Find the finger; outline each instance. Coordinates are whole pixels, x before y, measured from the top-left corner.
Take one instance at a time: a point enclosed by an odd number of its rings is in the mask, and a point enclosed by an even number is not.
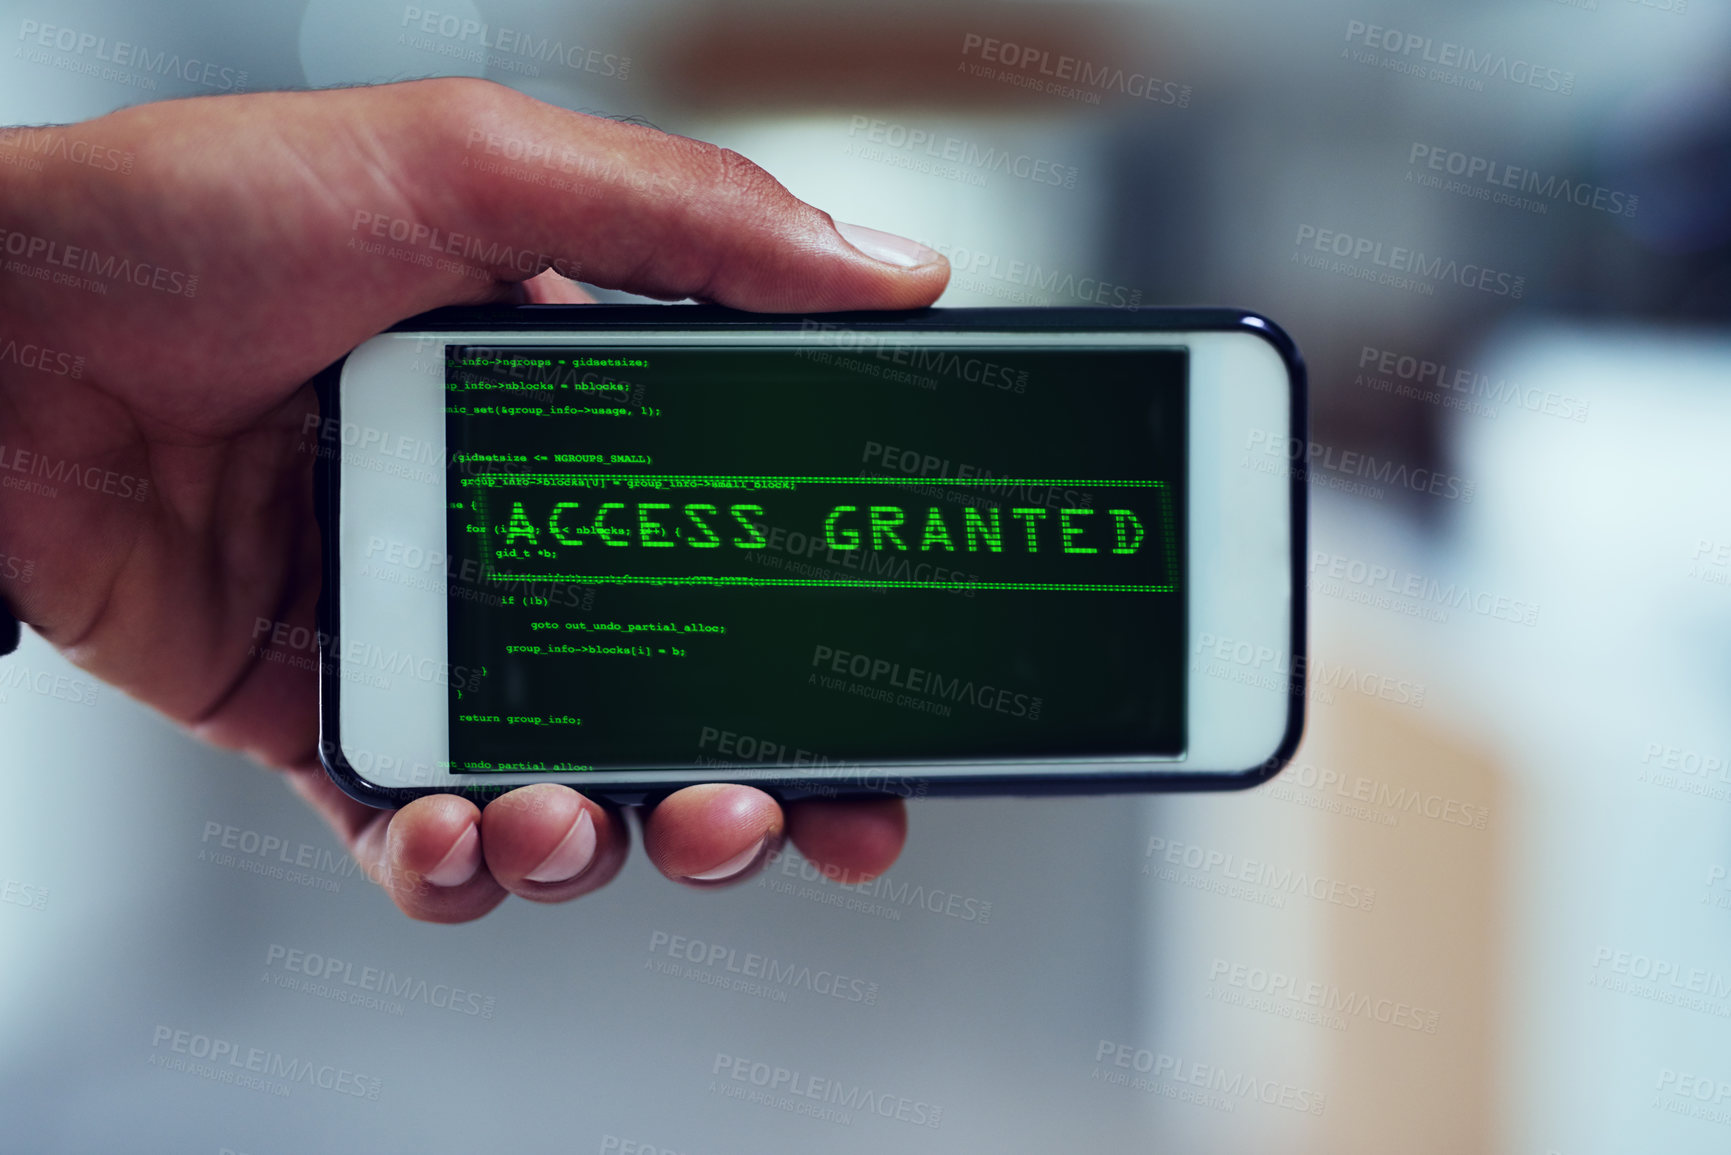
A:
[[[508,895],[485,868],[478,809],[467,799],[447,794],[419,797],[391,816],[383,846],[381,883],[399,907],[412,918],[431,922],[450,923],[469,921],[488,913]]]
[[[296,794],[324,819],[353,858],[364,876],[390,890],[387,852],[388,830],[396,811],[370,807],[344,794],[315,760],[292,766],[281,771]],[[401,880],[403,887],[414,887],[413,880]]]
[[[801,800],[787,806],[787,832],[799,852],[830,878],[851,885],[867,881],[885,872],[897,859],[906,841],[907,817],[905,805],[899,797],[856,801]]]
[[[669,878],[700,888],[741,882],[755,873],[780,846],[783,838],[783,815],[773,798],[752,787],[723,784],[703,784],[677,791],[646,813],[643,820],[645,850],[656,867]]]
[[[343,794],[317,763],[304,763],[283,771],[293,789],[326,821],[355,858],[362,873],[382,887],[406,914],[430,922],[463,922],[482,916],[504,899],[506,893],[480,864],[476,810],[472,803],[452,795],[421,797],[397,812],[369,807]]]
[[[878,230],[835,224],[828,215],[796,198],[764,170],[732,151],[642,126],[570,112],[489,82],[447,78],[353,93],[390,151],[391,179],[430,230],[480,239],[464,255],[500,280],[521,280],[524,252],[573,279],[665,299],[695,297],[744,309],[775,311],[914,308],[932,303],[948,282],[948,261],[924,245]],[[452,301],[473,299],[473,283],[455,286]],[[489,260],[483,250],[490,245],[504,253]]]
[[[361,849],[373,850],[373,840],[378,840],[377,850],[383,850],[382,834],[394,812],[366,806],[343,793],[317,761],[308,761],[281,771],[293,790],[328,823],[345,848],[355,854],[363,870],[374,864],[371,858],[363,858],[357,851]]]
[[[595,303],[595,298],[580,286],[552,269],[548,270],[510,287],[511,293],[510,299],[518,303],[541,304],[582,304]]]
[[[224,437],[279,403],[286,391],[394,322],[438,306],[498,301],[503,287],[552,270],[567,278],[663,299],[695,298],[759,312],[918,308],[934,302],[949,280],[949,263],[932,249],[875,229],[840,226],[735,152],[638,125],[570,112],[484,80],[446,78],[357,89],[219,96],[132,106],[81,126],[80,131],[103,146],[137,154],[137,168],[124,178],[84,174],[73,197],[43,174],[22,174],[14,230],[112,254],[140,252],[140,236],[153,238],[138,259],[187,277],[178,295],[125,284],[95,323],[62,292],[0,282],[0,307],[40,344],[91,348],[85,375],[179,437]],[[257,292],[260,262],[283,271],[271,292]],[[256,160],[238,172],[231,161],[242,150]],[[528,293],[569,292],[547,280]],[[231,366],[244,360],[250,372],[237,383]]]
[[[413,181],[415,165],[429,163],[456,182],[457,219],[475,232],[553,255],[561,269],[579,268],[584,281],[664,298],[698,297],[741,308],[779,311],[917,307],[934,301],[948,280],[947,261],[930,249],[876,230],[840,231],[829,216],[795,198],[767,173],[734,152],[641,126],[577,114],[532,100],[501,86],[456,81],[435,98],[451,105],[447,134],[404,166]],[[556,158],[565,180],[539,182],[535,163],[508,159],[513,150],[525,157]],[[458,156],[494,162],[462,167]]]
[[[618,814],[601,806],[568,787],[552,783],[541,783],[514,790],[491,801],[481,813],[481,843],[488,869],[496,881],[510,892],[535,901],[559,903],[602,887],[617,874],[628,852],[629,835]]]

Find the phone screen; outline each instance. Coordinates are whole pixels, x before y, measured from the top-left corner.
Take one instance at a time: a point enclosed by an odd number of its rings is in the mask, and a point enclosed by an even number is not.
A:
[[[455,772],[622,769],[713,764],[818,771],[826,765],[1180,755],[1185,744],[1187,352],[1182,348],[1108,350],[927,346],[898,342],[836,347],[446,345],[447,526],[451,556],[484,580],[448,604],[450,751]]]

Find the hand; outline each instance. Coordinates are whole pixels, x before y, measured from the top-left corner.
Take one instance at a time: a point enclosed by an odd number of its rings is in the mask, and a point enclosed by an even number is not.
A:
[[[496,300],[585,300],[564,274],[666,300],[693,297],[750,310],[917,308],[937,298],[949,276],[941,256],[898,237],[835,224],[737,154],[677,136],[558,109],[484,81],[436,80],[366,89],[198,98],[145,105],[72,126],[9,133],[0,148],[41,162],[0,166],[0,449],[33,476],[30,485],[0,489],[0,545],[37,563],[32,581],[2,587],[15,612],[78,664],[214,741],[281,769],[409,916],[448,923],[480,917],[511,893],[551,903],[601,887],[620,870],[630,840],[621,813],[552,782],[516,789],[480,810],[457,795],[426,796],[395,812],[374,811],[341,795],[317,764],[315,661],[256,640],[260,620],[311,630],[320,577],[310,453],[298,448],[317,403],[305,381],[370,335],[430,307]],[[747,878],[788,835],[813,862],[861,881],[888,868],[906,837],[901,801],[778,804],[761,790],[717,783],[680,790],[642,816],[647,854],[666,876],[699,886]]]

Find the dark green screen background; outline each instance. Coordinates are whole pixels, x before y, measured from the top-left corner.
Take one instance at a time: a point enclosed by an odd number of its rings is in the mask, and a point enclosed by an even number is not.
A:
[[[492,575],[486,587],[511,604],[456,597],[450,602],[450,664],[485,672],[451,688],[453,762],[458,770],[689,765],[703,756],[748,764],[1178,754],[1184,743],[1186,357],[1182,350],[1106,351],[617,349],[449,347],[450,551]],[[841,523],[861,528],[873,503],[907,511],[906,551],[824,549],[823,514],[843,502],[863,511]],[[622,503],[601,522],[611,533],[636,526],[639,503],[668,503],[647,515],[677,543],[671,548],[610,547],[585,530],[603,501]],[[999,507],[1006,547],[1000,555],[962,549],[963,503]],[[1147,532],[1135,555],[1112,555],[1109,509],[1129,508]],[[1056,585],[1168,585],[1170,592],[955,588],[970,579]],[[737,478],[893,477],[899,484],[671,482],[690,476]],[[705,549],[681,509],[694,501],[715,506],[723,547]],[[1099,510],[1073,518],[1098,554],[1062,553],[1057,524],[1061,508]],[[697,577],[825,583],[808,586],[614,584],[617,580]],[[958,548],[919,550],[920,525],[934,506]],[[1011,509],[1046,508],[1032,555]],[[943,581],[953,588],[847,588],[865,579]],[[552,359],[553,369],[463,366],[496,357]],[[726,511],[744,503],[763,507],[751,535]],[[572,366],[575,358],[647,360],[647,367]],[[562,543],[548,529],[553,503],[570,502],[561,512]],[[508,533],[518,509],[536,533]],[[600,455],[602,462],[555,462],[558,454]],[[952,483],[989,472],[985,485]],[[914,568],[932,562],[955,576]],[[474,454],[520,459],[481,463]]]

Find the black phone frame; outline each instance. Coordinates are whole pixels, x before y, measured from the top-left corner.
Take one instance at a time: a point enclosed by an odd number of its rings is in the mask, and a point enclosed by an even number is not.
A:
[[[1270,343],[1287,367],[1292,419],[1289,437],[1308,445],[1308,384],[1304,363],[1294,340],[1272,320],[1247,310],[1228,308],[929,308],[909,311],[790,314],[750,313],[712,305],[628,305],[584,304],[475,306],[438,309],[406,319],[386,332],[436,333],[479,330],[513,334],[591,329],[700,332],[779,332],[804,330],[814,323],[863,331],[924,332],[1248,332]],[[1237,772],[1137,771],[919,778],[921,796],[1034,796],[1234,790],[1256,786],[1275,776],[1297,749],[1304,727],[1307,606],[1305,575],[1308,532],[1307,454],[1289,462],[1292,602],[1293,610],[1286,726],[1275,752],[1266,761]],[[481,805],[516,786],[383,787],[364,779],[343,754],[337,734],[341,678],[321,651],[319,679],[319,759],[333,781],[348,796],[375,808],[396,808],[427,794],[457,794]],[[316,611],[321,638],[340,638],[338,525],[342,454],[319,454],[315,470],[315,506],[322,546],[322,586]],[[876,787],[817,776],[806,789],[792,772],[774,782],[743,779],[779,799],[908,796],[907,788]],[[614,804],[650,803],[688,785],[718,781],[713,775],[684,782],[583,790],[586,795]],[[314,381],[324,423],[340,422],[340,375],[346,356],[321,371]],[[887,764],[879,777],[890,778],[896,767]]]

